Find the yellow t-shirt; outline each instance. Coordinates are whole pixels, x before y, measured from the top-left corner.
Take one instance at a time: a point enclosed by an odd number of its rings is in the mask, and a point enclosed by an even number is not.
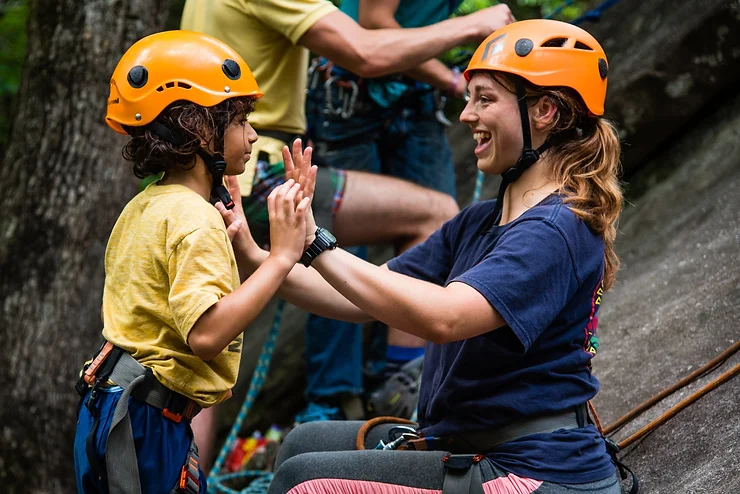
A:
[[[309,28],[325,16],[338,9],[328,0],[186,0],[181,23],[181,29],[202,32],[220,39],[237,51],[244,59],[252,71],[263,94],[249,120],[257,130],[276,130],[294,134],[304,134],[306,129],[305,97],[309,53],[307,49],[296,44]],[[251,189],[257,157],[262,144],[258,140],[252,153],[252,157],[240,179],[242,195],[248,195]]]
[[[152,369],[157,379],[167,387],[192,399],[202,406],[211,406],[225,399],[236,382],[243,338],[239,336],[215,358],[206,362],[197,357],[186,343],[190,330],[201,315],[221,298],[236,289],[240,283],[235,257],[222,219],[218,211],[198,194],[185,186],[153,183],[128,203],[115,224],[108,243],[105,258],[106,275],[103,298],[104,338],[129,352],[143,365]]]

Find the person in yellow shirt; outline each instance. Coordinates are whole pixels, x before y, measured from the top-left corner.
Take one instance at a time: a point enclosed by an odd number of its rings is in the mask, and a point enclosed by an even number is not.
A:
[[[362,77],[376,77],[413,68],[438,54],[463,43],[480,41],[493,31],[512,21],[513,17],[508,7],[502,3],[467,16],[445,20],[431,26],[409,29],[365,29],[327,0],[186,0],[180,28],[206,33],[222,40],[239,52],[253,70],[265,93],[250,119],[260,136],[244,173],[239,178],[244,207],[252,234],[262,246],[270,240],[266,200],[272,190],[284,182],[284,171],[281,150],[306,132],[305,99],[309,50]],[[395,244],[401,252],[422,241],[460,210],[451,196],[402,180],[359,171],[323,167],[319,173],[312,208],[319,224],[330,225],[339,242],[345,247],[380,244]],[[209,450],[213,435],[213,415],[201,414],[195,431],[202,451]],[[447,88],[458,79],[450,70],[438,70],[429,76],[436,87]],[[356,378],[335,392],[359,393],[363,391],[356,381],[361,378],[360,364],[348,364]],[[419,340],[402,332],[390,330],[389,335],[397,346],[419,346]],[[361,342],[361,334],[355,326],[354,339]],[[320,397],[306,396],[310,401]]]
[[[239,273],[230,239],[242,224],[226,228],[217,208],[234,207],[222,177],[242,173],[258,136],[246,119],[262,94],[251,71],[240,55],[221,41],[206,35],[182,30],[153,34],[135,43],[123,56],[112,75],[106,120],[111,129],[131,137],[122,154],[133,163],[133,173],[140,178],[164,172],[163,177],[132,199],[122,211],[111,233],[106,252],[102,315],[105,344],[83,371],[77,389],[81,396],[74,450],[77,491],[121,493],[206,492],[205,476],[200,469],[189,420],[199,412],[228,398],[237,378],[244,329],[261,311],[302,254],[307,198],[298,213],[285,211],[273,216],[270,261],[248,279]],[[290,194],[299,192],[297,183]]]

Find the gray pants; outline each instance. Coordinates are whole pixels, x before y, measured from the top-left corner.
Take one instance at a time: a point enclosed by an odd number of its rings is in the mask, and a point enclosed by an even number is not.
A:
[[[365,442],[366,451],[355,451],[356,435],[363,422],[357,421],[339,421],[335,422],[314,422],[301,425],[289,433],[280,449],[276,464],[276,473],[268,494],[304,494],[324,492],[348,494],[382,493],[405,494],[417,494],[421,488],[441,492],[445,473],[443,462],[446,453],[439,451],[424,452],[414,451],[384,451],[371,449],[381,440],[388,442],[388,433],[393,424],[379,425],[370,430]],[[616,474],[604,480],[585,484],[556,484],[513,476],[486,460],[480,463],[485,493],[548,494],[620,494],[621,490]]]

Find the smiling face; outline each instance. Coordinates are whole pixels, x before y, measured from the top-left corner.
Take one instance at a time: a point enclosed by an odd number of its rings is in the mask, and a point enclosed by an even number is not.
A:
[[[251,158],[252,146],[258,137],[255,131],[248,122],[246,118],[238,117],[229,124],[224,134],[224,156],[227,166],[225,171],[225,175],[238,175],[244,172],[246,162]]]
[[[475,73],[470,80],[469,87],[470,98],[460,117],[460,121],[470,126],[473,132],[473,136],[477,143],[474,153],[478,159],[477,164],[478,169],[489,174],[501,174],[514,165],[521,155],[523,146],[522,125],[516,96],[485,73]]]

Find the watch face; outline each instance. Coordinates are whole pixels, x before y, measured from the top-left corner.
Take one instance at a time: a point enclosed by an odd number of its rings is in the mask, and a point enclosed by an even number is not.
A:
[[[322,229],[322,236],[324,236],[327,242],[327,244],[331,245],[336,243],[336,239],[331,232],[325,229]]]

